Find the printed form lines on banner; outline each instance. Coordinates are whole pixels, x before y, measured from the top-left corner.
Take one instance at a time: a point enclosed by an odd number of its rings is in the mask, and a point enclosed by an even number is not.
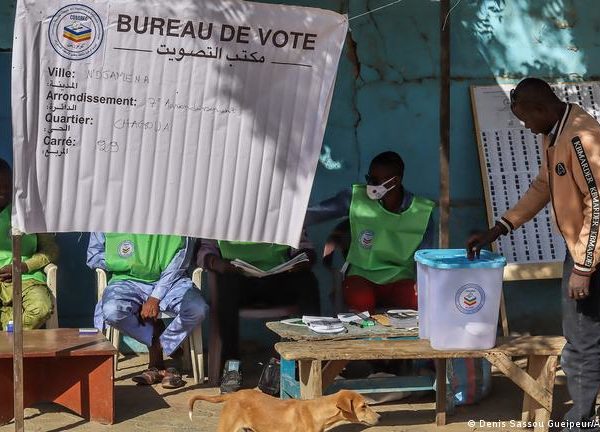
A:
[[[284,62],[276,62],[272,61],[271,63],[273,64],[286,65],[299,66],[312,68],[312,65],[298,63]]]
[[[117,47],[113,47],[113,49],[118,50],[128,51],[143,52],[153,52],[152,50],[140,49],[133,48]]]

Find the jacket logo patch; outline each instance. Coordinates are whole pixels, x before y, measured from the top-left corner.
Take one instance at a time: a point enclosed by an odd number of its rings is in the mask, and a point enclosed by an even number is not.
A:
[[[567,172],[565,165],[561,162],[560,162],[556,165],[555,170],[557,175],[560,176],[564,176]]]

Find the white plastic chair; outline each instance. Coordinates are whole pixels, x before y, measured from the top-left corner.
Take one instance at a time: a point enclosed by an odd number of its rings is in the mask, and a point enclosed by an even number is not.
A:
[[[195,384],[204,383],[204,365],[203,348],[202,329],[200,324],[194,328],[194,329],[188,338],[184,342],[183,348],[184,352],[184,362],[186,366],[192,369]],[[115,373],[118,369],[119,348],[120,340],[120,330],[107,325],[105,331],[105,335],[117,350],[114,363],[115,367]],[[96,268],[98,301],[100,301],[107,284],[107,273],[102,269]],[[192,278],[193,284],[197,289],[201,290],[201,284],[202,268],[196,268],[193,273]],[[173,316],[162,312],[159,318],[173,318]]]
[[[58,318],[57,301],[57,265],[50,263],[44,267],[44,271],[46,275],[47,285],[51,293],[51,295],[53,310],[51,315],[45,323],[46,329],[55,329],[59,328]]]

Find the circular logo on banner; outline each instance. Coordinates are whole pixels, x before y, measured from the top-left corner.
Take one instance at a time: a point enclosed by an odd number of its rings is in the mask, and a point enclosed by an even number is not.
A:
[[[372,247],[373,241],[375,234],[373,231],[369,230],[365,230],[360,233],[359,238],[359,242],[361,246],[365,249],[371,249]]]
[[[118,251],[119,256],[123,258],[127,258],[132,256],[134,252],[134,246],[133,242],[129,240],[124,240],[126,241],[121,242],[119,246]]]
[[[61,56],[69,60],[81,60],[89,57],[96,52],[101,45],[104,37],[104,31],[101,19],[95,11],[86,5],[74,4],[61,8],[52,18],[49,25],[48,35],[50,43],[56,52]]]
[[[485,303],[485,293],[481,286],[474,284],[468,284],[461,287],[457,292],[455,298],[455,303],[457,308],[461,313],[468,314],[473,314],[481,310]]]

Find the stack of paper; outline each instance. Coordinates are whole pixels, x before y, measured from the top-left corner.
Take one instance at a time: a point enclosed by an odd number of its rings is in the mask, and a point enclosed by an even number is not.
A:
[[[369,311],[365,311],[361,313],[347,312],[349,313],[341,313],[337,315],[338,319],[343,322],[349,323],[351,322],[360,323],[364,320],[368,320],[370,317]]]
[[[299,263],[310,261],[305,252],[297,255],[288,261],[277,266],[267,271],[262,270],[242,260],[236,259],[230,262],[231,264],[241,269],[243,273],[248,276],[260,278],[285,272],[290,270]]]
[[[347,331],[343,323],[339,319],[335,318],[327,317],[307,316],[303,316],[302,321],[307,324],[309,329],[317,333],[339,333]]]
[[[390,310],[385,314],[389,317],[391,326],[395,328],[408,329],[414,329],[418,328],[418,312],[414,310],[406,309],[402,309],[398,310]]]

